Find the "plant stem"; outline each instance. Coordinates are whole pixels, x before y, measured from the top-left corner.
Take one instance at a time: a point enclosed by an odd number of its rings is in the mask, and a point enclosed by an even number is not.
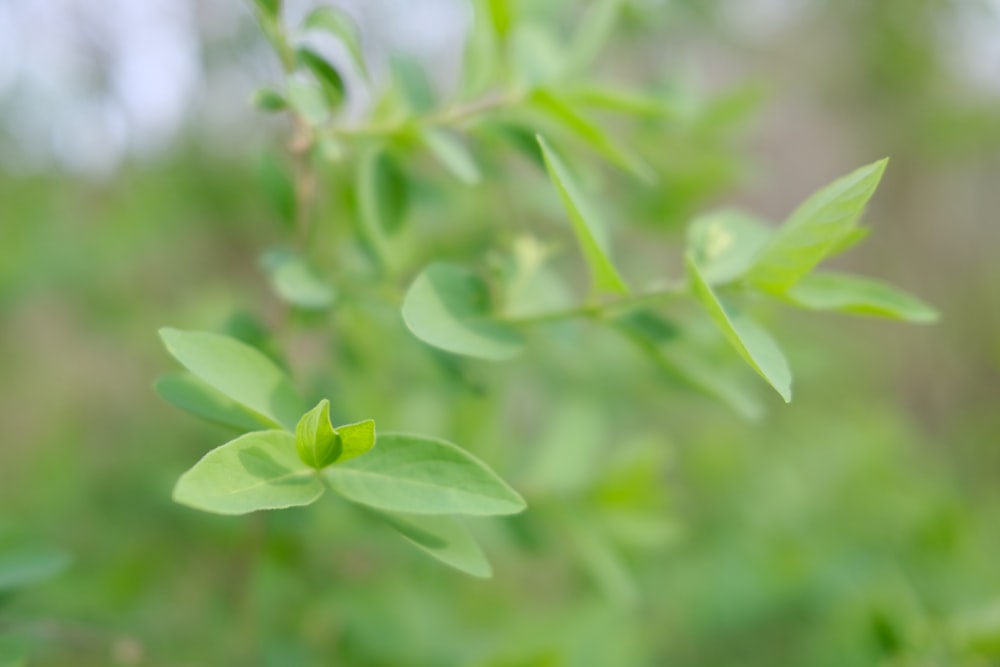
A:
[[[584,304],[560,310],[520,317],[497,317],[497,321],[513,325],[520,326],[556,322],[583,317],[596,318],[605,317],[618,312],[648,303],[682,296],[687,293],[686,283],[678,283],[666,287],[638,294],[629,295],[615,300],[594,304]]]

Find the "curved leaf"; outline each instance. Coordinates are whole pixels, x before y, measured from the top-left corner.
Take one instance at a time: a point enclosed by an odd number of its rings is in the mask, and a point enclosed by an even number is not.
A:
[[[591,272],[592,284],[595,289],[626,294],[628,289],[610,259],[610,245],[601,221],[590,208],[563,161],[551,148],[543,137],[537,136],[550,177],[558,192],[571,221],[578,240]]]
[[[766,245],[771,235],[767,226],[753,217],[739,211],[723,209],[698,217],[688,226],[687,239],[689,251],[698,265],[705,280],[710,284],[728,283],[741,278],[753,264],[757,256]]]
[[[861,277],[837,273],[817,273],[805,277],[785,293],[783,297],[797,306],[814,310],[832,311],[881,317],[918,323],[929,323],[938,320],[938,312],[924,302],[881,282]]]
[[[363,456],[325,469],[323,474],[332,489],[349,500],[381,510],[419,514],[501,515],[517,513],[525,508],[525,501],[483,462],[456,446],[443,440],[404,434],[386,434],[378,437],[375,447]]]
[[[426,343],[451,352],[495,361],[508,359],[518,354],[523,346],[523,339],[516,329],[489,319],[491,315],[490,295],[486,284],[474,273],[453,265],[437,263],[429,266],[417,276],[407,292],[402,308],[402,315],[406,325],[413,334]]]
[[[337,7],[329,6],[323,6],[315,9],[306,16],[303,24],[304,28],[322,30],[338,38],[350,54],[360,71],[367,76],[367,71],[361,46],[360,31],[353,18],[348,13]]]
[[[270,419],[260,417],[198,379],[190,373],[176,373],[160,377],[155,384],[155,389],[160,396],[173,405],[211,422],[236,429],[241,432],[245,432],[269,428],[275,426]]]
[[[266,419],[273,425],[292,430],[306,409],[304,402],[287,377],[272,360],[256,349],[232,338],[219,334],[164,328],[159,333],[169,353],[194,375],[214,389]]]
[[[475,539],[469,531],[458,519],[448,516],[421,515],[369,510],[388,524],[410,543],[441,562],[462,572],[481,578],[488,578],[492,576],[492,568]]]
[[[242,514],[265,509],[280,509],[311,504],[323,494],[324,487],[316,471],[303,463],[297,456],[295,436],[285,431],[259,431],[242,436],[209,452],[177,481],[172,497],[176,502],[209,512],[231,515]]]
[[[791,374],[786,359],[774,339],[752,319],[727,307],[717,296],[702,275],[695,261],[689,254],[686,258],[688,275],[691,281],[693,293],[732,345],[739,353],[779,394],[788,403],[791,399]]]

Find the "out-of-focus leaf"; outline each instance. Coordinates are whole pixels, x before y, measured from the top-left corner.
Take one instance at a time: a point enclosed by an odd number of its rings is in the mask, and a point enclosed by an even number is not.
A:
[[[297,253],[284,249],[278,249],[268,252],[264,257],[262,262],[269,275],[272,287],[276,294],[287,303],[300,308],[321,310],[331,307],[335,298],[335,292],[332,286],[320,276],[314,267],[303,257]]]
[[[530,23],[525,23],[517,26],[508,44],[508,59],[521,86],[530,90],[559,80],[565,68],[565,54],[558,46],[549,32],[540,26]]]
[[[326,99],[328,109],[332,109],[341,105],[345,96],[345,88],[343,80],[339,72],[321,55],[306,47],[301,47],[296,50],[296,58],[298,62],[312,73],[320,83]]]
[[[452,133],[446,130],[430,128],[421,132],[421,139],[440,164],[462,183],[473,185],[481,182],[481,173],[471,153],[462,141]]]
[[[587,86],[574,89],[566,94],[567,99],[573,103],[601,110],[629,114],[638,116],[659,117],[673,115],[677,113],[675,105],[663,99],[654,96],[611,88],[598,86]]]
[[[539,443],[527,474],[525,483],[538,493],[568,495],[586,490],[597,475],[607,434],[607,418],[597,406],[581,400],[571,400],[562,404],[556,411],[549,415],[547,427]]]
[[[417,276],[407,292],[402,309],[402,315],[407,327],[416,337],[433,346],[455,353],[496,361],[510,359],[523,349],[523,338],[516,329],[489,319],[493,313],[489,290],[484,281],[472,272],[457,266],[437,262],[429,266]]]
[[[282,6],[282,0],[253,0],[254,3],[260,12],[262,12],[266,17],[275,18],[280,14]]]
[[[219,334],[164,328],[160,330],[160,336],[169,353],[194,375],[211,387],[277,426],[292,430],[305,410],[305,404],[286,375],[274,362],[259,351],[239,341]]]
[[[26,667],[29,650],[29,642],[22,637],[14,635],[0,635],[0,667]]]
[[[274,211],[288,227],[294,226],[297,205],[293,181],[285,164],[273,154],[268,153],[263,156],[260,163],[259,174],[262,189]]]
[[[327,99],[322,86],[318,83],[298,76],[289,79],[286,89],[286,96],[290,106],[308,123],[314,126],[321,125],[329,119],[329,109]]]
[[[628,289],[610,259],[610,247],[603,224],[591,208],[561,158],[553,151],[544,138],[539,136],[538,141],[541,148],[550,177],[558,192],[571,221],[578,240],[591,272],[592,285],[595,290],[622,293],[626,293]]]
[[[260,110],[268,112],[275,112],[287,109],[287,103],[284,97],[276,91],[266,88],[262,88],[255,91],[252,97],[251,101],[254,107]]]
[[[1000,658],[1000,603],[994,603],[978,610],[967,612],[961,615],[952,622],[951,633],[954,638],[955,643],[965,651],[980,655]]]
[[[855,225],[876,188],[887,165],[888,160],[884,159],[858,169],[823,188],[808,198],[789,218],[773,237],[748,273],[748,279],[758,287],[772,293],[781,293],[796,283],[831,253]]]
[[[791,399],[791,375],[786,359],[774,339],[753,320],[725,305],[702,276],[699,267],[691,256],[686,255],[687,272],[690,279],[693,293],[735,349],[779,394],[788,403]]]
[[[403,513],[369,510],[376,514],[398,532],[409,542],[434,558],[447,565],[467,574],[481,578],[490,578],[493,574],[491,566],[474,537],[458,519],[449,516],[408,514]]]
[[[321,6],[310,12],[306,17],[303,23],[304,27],[308,29],[322,30],[338,38],[350,54],[361,73],[367,76],[367,71],[362,50],[360,31],[357,24],[352,16],[340,8],[332,6]]]
[[[72,559],[68,553],[63,550],[50,547],[33,546],[29,547],[17,547],[0,550],[0,594],[6,593],[42,582],[57,575],[68,567]]]
[[[784,293],[783,298],[800,307],[816,310],[829,310],[862,315],[868,315],[919,323],[929,323],[937,320],[938,314],[931,306],[884,283],[866,278],[838,273],[814,273],[804,277],[790,289]]]
[[[564,515],[561,522],[567,531],[574,548],[574,553],[593,580],[609,599],[618,605],[630,607],[636,604],[640,598],[639,588],[634,575],[619,554],[603,535],[596,533],[593,527],[576,516]]]
[[[530,97],[529,102],[533,109],[544,114],[561,129],[576,137],[616,165],[629,171],[644,181],[653,182],[657,176],[651,167],[637,154],[620,146],[611,139],[604,130],[560,97],[550,91],[537,89]]]
[[[688,250],[698,265],[705,280],[710,284],[720,284],[734,281],[742,277],[753,264],[757,256],[766,245],[771,235],[767,226],[754,218],[739,211],[726,209],[713,212],[699,217],[689,224],[687,238]]]
[[[208,385],[189,373],[178,373],[163,376],[156,381],[155,388],[160,396],[173,405],[209,421],[244,432],[270,428],[274,426],[270,419],[262,418]]]
[[[436,105],[436,96],[424,69],[416,59],[398,54],[394,54],[391,58],[391,65],[393,76],[408,106],[414,113],[422,114],[432,110]]]
[[[324,488],[316,470],[303,463],[297,455],[295,436],[285,431],[260,431],[244,435],[209,452],[179,479],[174,489],[173,497],[176,502],[213,513],[233,515],[268,509],[280,509],[311,504],[323,494]]]
[[[573,71],[580,72],[591,66],[608,41],[613,31],[624,0],[598,0],[589,4],[588,8],[575,32],[570,48],[569,62]]]
[[[359,169],[358,193],[361,215],[368,219],[368,224],[387,234],[395,233],[403,226],[409,206],[409,185],[405,174],[392,154],[383,149],[374,149],[364,154]]]
[[[331,489],[351,501],[381,510],[419,514],[499,515],[518,513],[525,508],[524,500],[483,462],[456,446],[446,441],[406,434],[383,434],[378,437],[375,447],[365,455],[325,469],[323,473]]]

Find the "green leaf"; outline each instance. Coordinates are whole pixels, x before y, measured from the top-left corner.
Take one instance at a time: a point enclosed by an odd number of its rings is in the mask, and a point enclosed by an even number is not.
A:
[[[227,336],[205,332],[184,331],[172,328],[162,328],[159,333],[169,353],[203,382],[277,426],[292,430],[307,407],[289,379],[274,362],[258,350]]]
[[[244,432],[274,427],[272,420],[260,417],[198,379],[190,373],[177,373],[163,376],[156,381],[155,389],[160,396],[174,406],[214,423]]]
[[[265,254],[262,263],[269,274],[273,290],[283,301],[299,308],[321,310],[328,308],[333,304],[335,297],[334,289],[327,281],[323,279],[312,265],[298,253],[283,249],[277,249]]]
[[[241,436],[209,452],[179,479],[174,489],[173,498],[176,502],[213,513],[233,515],[268,509],[280,509],[311,504],[323,494],[324,487],[315,470],[305,465],[296,454],[296,437],[285,431],[259,431]]]
[[[252,0],[260,12],[266,16],[272,18],[276,18],[279,14],[281,10],[282,2],[281,0]]]
[[[460,181],[468,185],[473,185],[481,182],[481,173],[477,164],[465,144],[454,134],[445,130],[430,128],[423,131],[421,135],[423,142],[441,165]]]
[[[840,254],[854,247],[867,238],[870,234],[871,229],[868,227],[857,226],[850,229],[841,236],[830,248],[828,252],[828,257]]]
[[[49,547],[17,547],[11,549],[0,551],[0,594],[6,593],[42,582],[58,574],[67,568],[72,560],[69,554],[63,550]]]
[[[579,243],[590,269],[593,289],[618,293],[627,293],[628,289],[610,259],[610,249],[603,225],[585,200],[579,187],[572,178],[568,169],[562,160],[551,148],[543,137],[538,136],[537,140],[541,148],[549,175],[558,192],[571,221]]]
[[[335,108],[341,105],[345,96],[345,88],[343,80],[339,72],[323,57],[311,49],[305,47],[301,47],[296,50],[296,61],[310,71],[320,83],[329,108]]]
[[[367,71],[361,46],[360,31],[353,17],[338,7],[328,6],[322,6],[315,9],[307,15],[303,24],[305,28],[321,30],[331,34],[339,39],[348,51],[360,71],[367,77]]]
[[[783,294],[783,298],[798,306],[813,310],[836,311],[855,314],[875,316],[918,323],[929,323],[938,320],[938,314],[931,306],[884,283],[861,277],[837,273],[815,273],[805,277]]]
[[[601,50],[609,40],[612,34],[624,0],[600,0],[596,2],[588,3],[589,7],[574,35],[570,49],[569,60],[574,71],[584,71],[593,64]]]
[[[811,271],[838,246],[855,225],[876,188],[887,165],[887,158],[853,171],[818,191],[806,200],[789,218],[773,237],[770,243],[762,252],[748,274],[748,279],[755,285],[770,293],[782,293]]]
[[[402,308],[402,316],[407,327],[417,338],[431,345],[454,353],[496,361],[509,359],[517,355],[523,348],[523,338],[518,330],[491,319],[492,306],[488,287],[482,279],[464,268],[444,263],[435,263],[424,269],[412,283],[406,294]]]
[[[573,107],[570,103],[548,90],[536,90],[529,99],[529,104],[535,109],[541,112],[556,124],[558,128],[571,134],[579,139],[616,165],[629,171],[642,180],[650,183],[655,181],[656,175],[652,169],[640,156],[618,145],[606,134],[602,128]]]
[[[332,489],[349,500],[381,510],[419,514],[499,515],[521,512],[525,506],[524,500],[484,463],[455,445],[442,440],[404,434],[385,434],[378,437],[375,447],[365,455],[339,465],[328,467],[323,473]]]
[[[726,306],[718,297],[703,277],[698,266],[691,256],[687,254],[686,259],[687,271],[690,278],[693,293],[731,344],[739,353],[779,394],[788,403],[791,399],[791,375],[786,359],[774,339],[752,319]]]
[[[492,576],[492,568],[474,537],[462,523],[454,517],[395,513],[370,510],[398,532],[409,542],[434,558],[458,570],[479,578],[488,578]]]
[[[329,403],[328,399],[322,399],[318,405],[304,415],[300,420],[296,428],[296,446],[300,460],[312,468],[321,469],[334,462],[339,456],[343,448],[340,436],[335,432],[329,417]]]
[[[390,59],[393,76],[408,106],[414,113],[423,114],[433,109],[436,104],[436,96],[427,77],[425,70],[415,59],[395,53]]]
[[[519,84],[530,90],[539,86],[556,82],[561,79],[566,63],[565,54],[549,31],[539,25],[531,23],[518,24],[507,46],[507,56]]]
[[[382,234],[391,234],[397,232],[403,225],[409,206],[409,186],[405,175],[397,162],[390,153],[382,149],[376,149],[366,152],[362,158],[358,174],[359,205],[361,214],[371,228]]]
[[[371,420],[366,420],[361,422],[338,426],[336,430],[341,439],[342,450],[335,462],[341,463],[365,454],[375,446],[376,441],[375,422]]]
[[[29,650],[29,641],[21,636],[13,635],[0,635],[0,667],[26,667]]]
[[[675,105],[661,98],[649,95],[599,86],[587,86],[576,88],[567,94],[567,98],[572,102],[597,109],[640,116],[657,117],[669,116],[677,113]]]
[[[284,97],[276,91],[266,88],[262,88],[255,91],[252,97],[251,101],[254,107],[260,110],[268,112],[275,112],[287,109],[287,103]]]
[[[323,124],[329,119],[329,109],[327,100],[322,86],[316,82],[298,76],[288,79],[286,90],[286,96],[290,107],[311,125],[316,126]]]
[[[689,225],[687,237],[688,249],[701,271],[702,276],[710,284],[722,284],[740,279],[753,264],[757,256],[766,245],[771,235],[769,228],[756,219],[739,211],[726,209],[713,212],[699,217]]]

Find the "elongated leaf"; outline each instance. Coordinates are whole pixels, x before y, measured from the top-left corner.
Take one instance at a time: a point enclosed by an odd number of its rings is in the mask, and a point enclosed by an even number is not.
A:
[[[748,275],[749,280],[760,288],[773,293],[779,293],[789,288],[807,274],[835,249],[855,225],[876,188],[887,165],[887,158],[853,171],[818,191],[806,200],[789,218],[762,252]]]
[[[0,551],[0,594],[36,584],[55,576],[67,568],[71,561],[69,554],[61,549],[35,546],[31,547],[20,547]]]
[[[295,436],[285,431],[260,431],[241,436],[209,452],[179,479],[174,489],[173,497],[176,502],[213,513],[233,515],[268,509],[280,509],[311,504],[322,495],[324,488],[316,470],[304,464],[297,455]]]
[[[447,131],[432,128],[424,131],[421,136],[424,143],[442,166],[461,182],[469,185],[473,185],[481,181],[481,173],[477,164],[466,146],[453,134]]]
[[[568,95],[568,99],[575,103],[601,110],[639,116],[658,117],[676,115],[678,111],[675,104],[656,96],[598,86],[588,86],[574,89]]]
[[[732,345],[739,353],[779,394],[788,403],[791,399],[791,375],[786,359],[774,339],[750,318],[727,307],[718,297],[703,277],[695,261],[689,254],[687,258],[687,270],[695,297],[700,301],[707,312]]]
[[[405,434],[385,434],[379,436],[375,447],[365,455],[339,465],[328,467],[323,473],[332,489],[351,501],[382,510],[420,514],[500,515],[521,512],[525,506],[524,500],[484,463],[458,447],[446,441]]]
[[[455,353],[494,361],[505,360],[517,355],[523,347],[523,339],[516,329],[489,319],[493,312],[488,287],[477,275],[461,267],[437,262],[429,266],[420,273],[408,290],[403,303],[402,314],[405,324],[416,337],[433,346]]]
[[[536,90],[529,100],[532,107],[546,115],[561,129],[575,136],[616,165],[631,172],[639,178],[648,183],[655,181],[655,172],[641,157],[614,142],[601,127],[588,118],[559,96],[547,90]]]
[[[867,238],[870,234],[871,229],[868,227],[857,226],[852,228],[842,235],[830,248],[828,252],[828,256],[832,256],[840,254],[852,248]]]
[[[939,315],[931,306],[884,283],[861,277],[837,273],[815,273],[805,277],[783,295],[785,299],[801,307],[816,310],[829,310],[862,315],[868,315],[919,323],[928,323],[936,321]]]
[[[251,100],[254,107],[262,111],[273,112],[281,111],[287,108],[287,103],[284,97],[276,91],[266,88],[262,88],[255,91]]]
[[[593,289],[626,294],[628,288],[610,259],[610,247],[603,224],[590,207],[561,158],[553,151],[543,137],[537,137],[550,177],[558,192],[571,221],[578,240],[591,272]]]
[[[286,375],[263,353],[234,339],[218,334],[165,328],[160,330],[160,336],[170,354],[199,379],[221,393],[277,426],[292,430],[307,407]]]
[[[488,578],[492,576],[492,568],[474,537],[458,519],[448,516],[419,515],[369,510],[391,526],[409,542],[434,558],[462,572],[481,578]]]
[[[529,90],[543,85],[555,83],[561,79],[566,69],[566,53],[556,42],[552,34],[542,26],[528,22],[517,25],[507,45],[507,58],[520,85]]]
[[[246,432],[274,427],[273,422],[250,411],[189,373],[177,373],[163,376],[156,381],[155,388],[160,396],[175,406],[214,423],[233,428],[240,432]]]
[[[335,298],[335,292],[333,288],[304,257],[294,252],[283,249],[279,249],[265,254],[262,262],[269,275],[273,290],[285,303],[304,309],[321,310],[331,307]]]
[[[733,210],[719,210],[693,220],[688,229],[688,249],[698,265],[705,280],[710,284],[728,283],[741,278],[753,264],[757,256],[766,245],[771,235],[767,226],[749,215]]]
[[[359,204],[362,216],[367,220],[367,224],[381,233],[392,234],[399,230],[403,225],[409,204],[409,186],[405,175],[397,162],[391,154],[381,149],[376,149],[367,152],[362,158],[359,170]]]
[[[577,29],[572,41],[569,58],[572,68],[576,71],[584,71],[591,65],[605,45],[609,40],[620,12],[624,0],[599,0],[595,2],[588,3],[589,8]]]
[[[295,51],[297,62],[312,73],[320,83],[329,108],[336,108],[342,104],[345,94],[345,85],[339,72],[322,56],[311,49],[305,47],[301,47]]]
[[[337,7],[329,6],[322,6],[315,9],[307,15],[303,24],[305,28],[325,31],[338,38],[348,51],[360,71],[367,77],[367,70],[362,52],[360,31],[355,21],[348,13]]]

